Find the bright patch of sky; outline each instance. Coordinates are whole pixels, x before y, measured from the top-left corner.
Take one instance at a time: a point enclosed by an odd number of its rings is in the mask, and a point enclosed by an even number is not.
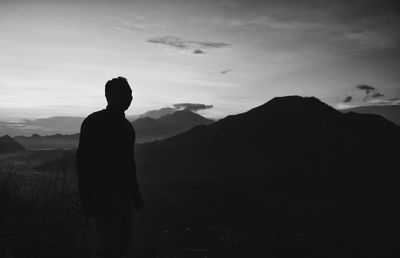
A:
[[[400,43],[400,21],[399,10],[395,1],[329,1],[319,0],[297,1],[254,1],[248,0],[214,1],[1,1],[0,6],[0,118],[13,117],[84,116],[105,107],[104,86],[107,80],[119,76],[125,76],[133,87],[134,100],[126,115],[142,113],[148,110],[171,106],[176,103],[201,103],[215,106],[202,113],[210,117],[221,117],[235,113],[242,112],[261,104],[276,96],[290,95],[315,96],[335,107],[357,106],[372,103],[394,104],[389,99],[400,98]],[[382,96],[366,99],[364,92],[356,87],[361,84],[372,85]]]

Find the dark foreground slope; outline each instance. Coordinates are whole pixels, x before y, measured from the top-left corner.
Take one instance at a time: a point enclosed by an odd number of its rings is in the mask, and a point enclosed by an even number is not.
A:
[[[16,152],[23,151],[26,149],[20,144],[14,140],[8,135],[3,135],[5,136],[0,137],[0,154]]]
[[[153,192],[146,196],[150,201],[147,215],[162,223],[179,225],[183,224],[205,228],[214,226],[261,233],[279,230],[289,250],[297,250],[292,254],[302,257],[395,257],[399,237],[397,233],[399,212],[397,206],[399,193],[397,179],[396,160],[400,134],[399,127],[379,116],[350,113],[344,114],[314,98],[291,96],[276,98],[245,113],[227,117],[207,126],[198,126],[186,132],[159,142],[138,145],[136,154],[139,177],[145,182],[161,182],[159,190],[164,195],[160,196]],[[157,210],[158,215],[152,214],[151,210]]]

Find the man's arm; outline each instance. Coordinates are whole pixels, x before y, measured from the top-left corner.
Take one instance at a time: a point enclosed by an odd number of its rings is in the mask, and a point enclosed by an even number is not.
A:
[[[135,170],[134,177],[134,191],[133,195],[134,201],[134,209],[138,211],[143,209],[144,207],[143,199],[142,198],[139,187],[136,174],[136,166],[135,161],[133,161],[134,165],[134,172]]]
[[[132,126],[133,135],[134,135],[133,145],[131,148],[132,161],[133,177],[133,195],[134,207],[136,211],[142,210],[144,206],[142,197],[140,191],[139,185],[137,180],[136,169],[136,164],[134,154],[134,146],[136,138],[135,136],[135,132]]]
[[[92,156],[93,154],[93,135],[91,135],[90,122],[87,117],[83,122],[81,126],[80,134],[79,139],[79,144],[76,156],[76,160],[78,176],[78,185],[81,196],[90,193],[92,190],[90,179],[91,179],[91,174],[93,170]]]

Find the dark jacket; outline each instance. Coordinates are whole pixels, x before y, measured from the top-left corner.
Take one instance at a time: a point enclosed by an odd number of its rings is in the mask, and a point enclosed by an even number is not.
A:
[[[135,132],[132,125],[125,117],[125,113],[116,111],[107,107],[107,108],[90,114],[82,123],[76,159],[77,170],[78,174],[78,185],[81,196],[95,192],[108,192],[110,191],[131,192],[135,198],[140,195],[136,176],[136,167],[134,155]]]

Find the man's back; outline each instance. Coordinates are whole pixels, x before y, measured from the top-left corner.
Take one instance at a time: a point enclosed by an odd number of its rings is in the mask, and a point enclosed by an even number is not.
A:
[[[82,123],[78,150],[77,153],[77,163],[79,178],[79,188],[81,193],[85,193],[95,191],[136,191],[135,187],[137,186],[136,177],[136,168],[134,158],[134,151],[135,133],[133,128],[129,121],[125,118],[124,113],[118,113],[108,107],[107,108],[90,114]]]

